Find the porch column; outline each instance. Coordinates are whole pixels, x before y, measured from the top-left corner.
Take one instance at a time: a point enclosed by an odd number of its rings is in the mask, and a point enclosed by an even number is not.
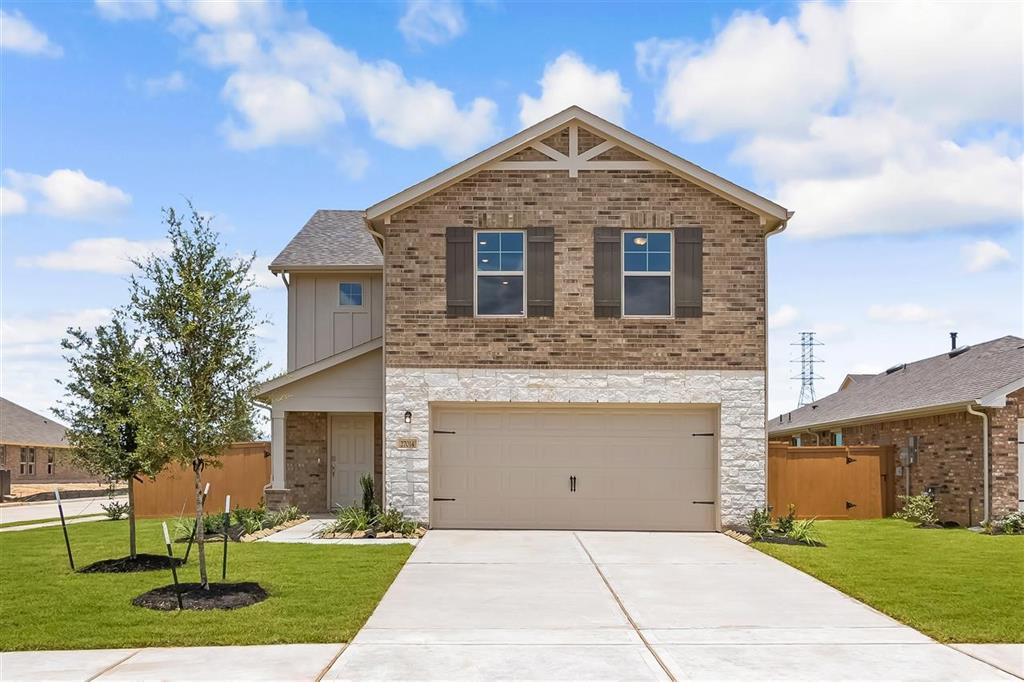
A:
[[[285,411],[273,410],[271,420],[271,448],[272,472],[271,488],[277,490],[285,490]]]

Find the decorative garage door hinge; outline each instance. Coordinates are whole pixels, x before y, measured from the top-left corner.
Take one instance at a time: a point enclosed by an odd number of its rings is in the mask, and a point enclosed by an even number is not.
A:
[[[456,498],[440,498],[436,497],[431,499],[433,499],[433,501],[456,501]]]
[[[713,500],[709,501],[692,501],[693,504],[710,505],[714,505],[716,501]]]
[[[454,435],[456,433],[455,431],[443,430],[436,430],[436,429],[432,431],[432,433],[437,434],[450,434]]]
[[[693,438],[694,437],[711,437],[715,436],[715,432],[711,432],[707,433],[692,433]]]

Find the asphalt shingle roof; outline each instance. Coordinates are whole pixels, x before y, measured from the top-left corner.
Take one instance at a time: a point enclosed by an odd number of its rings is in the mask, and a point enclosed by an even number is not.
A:
[[[972,346],[953,356],[948,353],[906,364],[903,368],[888,374],[858,376],[856,380],[843,389],[771,420],[768,425],[769,434],[788,433],[819,425],[856,420],[895,413],[975,401],[1024,377],[1024,339],[1014,336],[1004,337]]]
[[[33,412],[4,398],[0,398],[0,443],[12,443],[32,445],[68,447],[65,437],[66,427],[51,419]]]
[[[318,210],[273,261],[270,265],[272,272],[293,268],[352,267],[383,267],[383,259],[380,249],[368,229],[363,210]]]

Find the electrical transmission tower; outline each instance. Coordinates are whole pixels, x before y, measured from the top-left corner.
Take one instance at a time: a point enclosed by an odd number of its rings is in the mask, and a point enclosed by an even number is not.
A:
[[[801,353],[799,360],[790,360],[794,363],[800,362],[800,374],[790,379],[800,379],[801,387],[798,404],[801,407],[816,400],[814,380],[824,378],[815,374],[814,365],[823,361],[815,357],[815,347],[825,345],[815,339],[815,332],[800,332],[800,341],[789,345],[800,346]]]

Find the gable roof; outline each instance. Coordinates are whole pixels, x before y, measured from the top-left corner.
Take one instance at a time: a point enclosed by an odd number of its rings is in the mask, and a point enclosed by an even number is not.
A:
[[[368,208],[365,217],[371,222],[386,218],[399,210],[480,170],[485,166],[519,150],[533,141],[542,139],[575,121],[596,133],[615,141],[628,149],[678,175],[761,216],[765,221],[766,229],[772,230],[784,225],[793,214],[783,207],[686,160],[616,125],[577,106],[572,106],[459,163]]]
[[[839,391],[771,420],[768,425],[769,435],[780,435],[848,424],[899,418],[918,413],[943,411],[970,404],[985,406],[1003,406],[1007,394],[1024,387],[1024,339],[1014,336],[1006,336],[997,339],[896,367],[879,374],[862,376]]]
[[[271,272],[311,270],[330,270],[350,268],[383,268],[383,258],[379,246],[369,230],[363,210],[318,210],[272,262],[269,267]]]
[[[66,427],[51,419],[38,414],[6,399],[0,397],[0,443],[50,447],[68,447],[65,437]]]
[[[318,361],[266,381],[256,387],[255,396],[258,400],[265,401],[271,397],[271,393],[284,387],[335,366],[352,360],[369,352],[383,347],[383,337],[377,337],[347,350],[335,354]]]

